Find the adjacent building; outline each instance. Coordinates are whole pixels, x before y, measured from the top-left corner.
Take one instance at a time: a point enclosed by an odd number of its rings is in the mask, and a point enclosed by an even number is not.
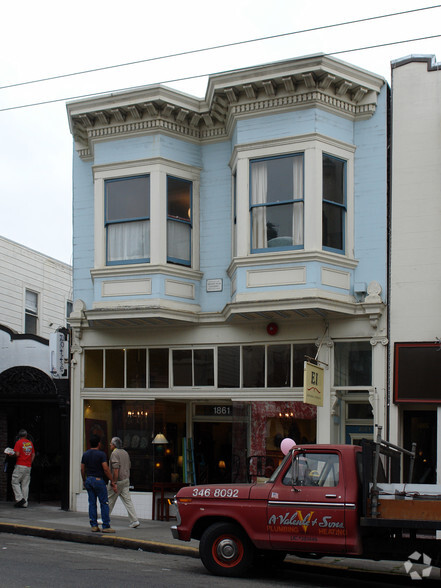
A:
[[[0,236],[0,442],[2,447],[13,446],[19,429],[25,428],[34,442],[36,450],[30,489],[30,500],[48,500],[60,502],[63,507],[68,508],[68,475],[70,412],[67,319],[72,307],[72,270],[71,266],[4,238]],[[9,470],[0,475],[0,500],[12,499]]]
[[[441,481],[441,456],[438,449],[441,444],[441,259],[440,227],[441,222],[441,66],[432,55],[413,55],[392,62],[392,154],[391,227],[389,313],[390,321],[390,396],[388,407],[391,441],[409,446],[412,441],[417,443],[418,458],[416,472],[418,481],[432,483]]]
[[[159,85],[71,102],[66,106],[73,139],[74,303],[69,322],[72,328],[72,410],[70,507],[87,509],[78,469],[90,432],[98,432],[108,443],[114,434],[121,437],[132,458],[133,495],[139,517],[153,517],[154,491],[187,482],[244,481],[253,462],[263,476],[280,458],[280,440],[288,436],[299,442],[356,442],[362,436],[373,436],[374,425],[385,425],[387,398],[387,85],[382,77],[321,54],[211,76],[203,100]],[[323,406],[304,403],[303,374],[305,358],[323,367]]]

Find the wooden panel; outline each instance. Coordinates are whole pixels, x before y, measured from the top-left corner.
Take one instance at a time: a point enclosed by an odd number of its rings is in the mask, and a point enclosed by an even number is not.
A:
[[[441,500],[404,500],[387,499],[379,501],[379,514],[380,518],[385,519],[424,520],[441,520]]]

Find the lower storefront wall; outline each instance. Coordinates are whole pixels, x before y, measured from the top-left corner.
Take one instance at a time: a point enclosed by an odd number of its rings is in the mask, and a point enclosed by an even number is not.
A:
[[[150,492],[141,493],[131,492],[132,501],[139,519],[150,520],[152,519],[152,493]],[[88,495],[86,491],[76,494],[76,512],[83,512],[87,515],[88,509]],[[117,500],[111,516],[122,516],[127,517],[127,512],[121,500]],[[169,514],[172,515],[171,511]]]

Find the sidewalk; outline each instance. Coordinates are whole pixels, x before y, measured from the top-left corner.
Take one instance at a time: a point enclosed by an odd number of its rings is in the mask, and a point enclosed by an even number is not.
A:
[[[12,502],[0,502],[0,533],[11,533],[90,544],[106,545],[115,547],[199,558],[199,541],[183,542],[173,538],[169,527],[175,523],[175,519],[167,522],[140,519],[140,526],[135,529],[129,528],[128,517],[111,516],[111,524],[116,532],[110,535],[91,533],[87,513],[67,512],[53,505],[31,503],[27,509],[15,509]],[[285,561],[292,564],[338,570],[350,570],[354,572],[383,574],[394,577],[401,576],[409,578],[402,562],[374,561],[358,559],[333,557],[326,557],[319,560],[309,560],[288,555]],[[440,579],[440,568],[433,568],[429,578]],[[424,566],[416,564],[412,569],[421,575]]]

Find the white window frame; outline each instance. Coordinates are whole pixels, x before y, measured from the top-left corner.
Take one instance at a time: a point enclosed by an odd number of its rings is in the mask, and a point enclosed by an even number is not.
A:
[[[40,310],[41,298],[40,293],[35,290],[31,288],[25,288],[24,293],[24,303],[23,326],[23,333],[27,334],[31,334],[38,335],[39,331],[39,322]],[[31,333],[26,331],[26,322],[27,316],[35,317],[36,321],[35,326],[35,333]],[[28,292],[36,296],[37,307],[35,312],[27,306],[27,294]]]
[[[300,136],[236,146],[229,164],[236,177],[236,210],[237,216],[235,242],[237,258],[248,258],[253,257],[260,261],[265,257],[277,260],[277,255],[289,253],[298,259],[312,251],[319,252],[325,257],[338,255],[342,258],[354,259],[354,170],[355,146],[351,144],[316,133]],[[304,246],[300,250],[276,252],[270,251],[251,253],[250,174],[250,160],[281,156],[303,152],[304,158]],[[324,250],[322,243],[322,157],[324,153],[346,161],[346,204],[347,208],[344,239],[345,251],[337,254]]]
[[[172,274],[175,264],[167,263],[167,176],[181,178],[192,183],[192,227],[191,246],[192,258],[190,266],[178,266],[184,270],[198,270],[200,262],[199,245],[199,206],[200,168],[195,167],[161,158],[114,164],[93,166],[94,188],[94,238],[95,252],[94,269],[103,271],[109,274],[117,274],[122,267],[126,271],[134,266],[152,267],[157,266],[167,266],[167,272]],[[105,195],[105,181],[111,179],[137,176],[138,175],[150,175],[150,262],[136,264],[106,265]]]

